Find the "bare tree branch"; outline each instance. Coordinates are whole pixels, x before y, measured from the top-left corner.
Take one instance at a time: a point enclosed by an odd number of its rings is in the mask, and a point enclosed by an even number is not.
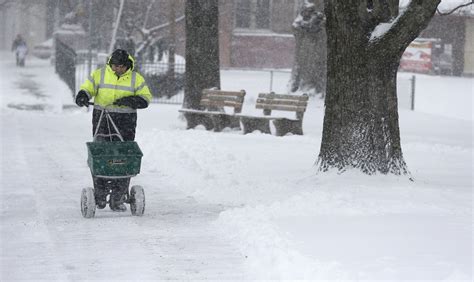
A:
[[[148,21],[149,16],[151,11],[152,11],[152,6],[154,5],[155,1],[156,0],[152,0],[149,4],[146,11],[145,18],[143,24],[143,28],[146,29]]]
[[[163,24],[162,24],[151,28],[147,30],[143,29],[142,30],[143,33],[153,33],[158,31],[169,26],[172,23],[168,22]],[[185,19],[185,18],[184,14],[183,16],[177,17],[175,20],[176,23],[181,21]]]
[[[437,9],[437,13],[442,16],[444,16],[449,15],[453,13],[457,10],[461,8],[469,6],[473,4],[474,4],[474,0],[472,1],[471,2],[460,5],[450,11],[446,12],[441,12],[438,7]]]
[[[435,12],[437,7],[442,0],[426,0],[424,1],[411,1],[407,8],[393,23],[391,27],[380,40],[379,42],[375,41],[373,47],[377,47],[377,43],[386,44],[382,41],[394,42],[392,44],[388,44],[384,46],[392,46],[395,48],[399,49],[400,55],[409,43],[415,39],[419,34],[428,24]]]

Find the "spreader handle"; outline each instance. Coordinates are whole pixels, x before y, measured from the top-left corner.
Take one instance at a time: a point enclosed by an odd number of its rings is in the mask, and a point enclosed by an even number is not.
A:
[[[118,136],[121,142],[122,141],[123,143],[124,140],[119,130],[106,108],[103,108],[101,112],[97,126],[93,136],[93,141],[95,141],[97,140],[97,136],[109,136],[111,139],[112,137],[113,136]],[[107,135],[102,134],[98,134],[99,129],[102,121],[103,121],[103,117],[105,114],[105,117],[106,121],[111,123],[115,131],[115,133],[113,133],[110,131],[110,127],[108,127],[109,129],[109,134]]]

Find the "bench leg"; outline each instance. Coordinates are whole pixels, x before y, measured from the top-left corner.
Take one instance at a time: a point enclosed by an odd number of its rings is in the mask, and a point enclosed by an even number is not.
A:
[[[187,122],[187,129],[192,129],[199,125],[203,125],[206,129],[206,130],[210,130],[214,128],[214,125],[212,119],[208,116],[203,114],[189,113],[184,113],[184,116]]]
[[[215,132],[221,132],[225,127],[225,116],[223,115],[213,115],[212,117],[211,115],[212,124],[213,122],[213,127]]]
[[[244,134],[251,133],[256,130],[258,130],[262,132],[262,133],[271,134],[270,128],[269,121],[268,119],[253,118],[247,117],[241,117],[240,120],[242,122],[243,128],[243,132]]]
[[[272,121],[274,125],[276,130],[276,135],[279,136],[283,136],[287,134],[287,133],[291,133],[297,135],[303,135],[302,124],[302,120],[296,120],[280,119],[276,119]]]
[[[214,129],[215,132],[219,132],[223,130],[224,128],[229,127],[233,129],[239,129],[240,131],[240,122],[239,118],[223,114],[221,115],[213,115],[211,119],[213,123]]]
[[[228,116],[229,120],[229,126],[233,129],[239,130],[241,129],[240,122],[240,118],[238,117],[232,116]]]

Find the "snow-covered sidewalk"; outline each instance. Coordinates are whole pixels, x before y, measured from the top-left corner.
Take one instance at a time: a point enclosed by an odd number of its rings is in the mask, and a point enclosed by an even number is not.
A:
[[[133,217],[128,213],[113,213],[108,208],[97,211],[96,219],[88,220],[81,217],[79,202],[81,188],[92,185],[86,162],[87,156],[85,142],[91,139],[90,114],[73,106],[69,90],[54,76],[54,69],[44,61],[31,60],[24,69],[15,68],[13,61],[1,61],[1,97],[2,103],[1,126],[1,218],[1,281],[29,280],[34,281],[131,280],[136,281],[170,279],[241,279],[245,277],[242,268],[244,257],[226,240],[221,237],[213,223],[225,206],[216,204],[199,203],[192,197],[178,191],[157,171],[151,173],[146,171],[131,182],[144,186],[147,199],[145,217]],[[158,122],[166,117],[154,115]],[[151,111],[159,110],[155,106]]]
[[[1,161],[0,281],[30,280],[65,281],[96,280],[192,280],[205,279],[222,280],[281,279],[402,281],[419,280],[472,281],[472,218],[473,120],[437,115],[425,104],[423,109],[430,114],[400,110],[400,124],[403,151],[415,183],[403,177],[367,176],[352,172],[342,175],[317,175],[313,165],[319,151],[323,114],[322,100],[312,99],[304,120],[305,135],[279,137],[257,133],[242,135],[239,131],[209,132],[202,129],[185,130],[185,122],[179,117],[177,105],[154,105],[138,114],[137,141],[144,153],[141,174],[131,181],[146,188],[146,208],[144,217],[133,217],[128,213],[114,213],[107,209],[98,210],[94,219],[83,219],[80,213],[79,200],[81,188],[91,185],[85,142],[91,139],[91,113],[74,106],[68,89],[57,77],[48,62],[30,59],[25,68],[16,68],[11,53],[0,53]],[[441,107],[436,97],[442,96],[432,84],[448,82],[466,98],[466,91],[472,91],[472,79],[436,77],[418,80],[417,91],[421,96],[428,86],[434,106]],[[242,86],[246,72],[224,71],[222,75],[223,89],[236,90],[247,89],[250,101],[259,90],[259,84]]]

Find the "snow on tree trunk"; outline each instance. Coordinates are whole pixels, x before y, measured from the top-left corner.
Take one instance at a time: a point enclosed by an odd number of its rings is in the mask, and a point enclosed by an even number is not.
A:
[[[311,1],[305,1],[298,15],[293,24],[293,30],[296,44],[295,53],[295,62],[292,71],[292,75],[290,83],[291,87],[291,92],[304,92],[310,94],[320,93],[324,96],[326,85],[326,34],[324,24],[324,17],[323,13],[319,12],[313,0]]]
[[[185,53],[186,65],[185,94],[183,104],[183,108],[199,109],[199,107],[202,89],[216,87],[220,89],[219,56],[218,21],[218,0],[187,0],[185,9],[186,21],[185,27],[186,31],[186,55]]]
[[[325,0],[326,28],[328,36],[327,88],[325,102],[325,113],[321,146],[318,161],[318,170],[323,171],[334,169],[342,172],[349,168],[356,168],[368,174],[378,173],[409,174],[403,156],[400,141],[397,100],[396,77],[401,55],[411,41],[416,38],[427,25],[432,17],[440,0],[412,1],[403,13],[398,13],[398,1],[365,1]]]

